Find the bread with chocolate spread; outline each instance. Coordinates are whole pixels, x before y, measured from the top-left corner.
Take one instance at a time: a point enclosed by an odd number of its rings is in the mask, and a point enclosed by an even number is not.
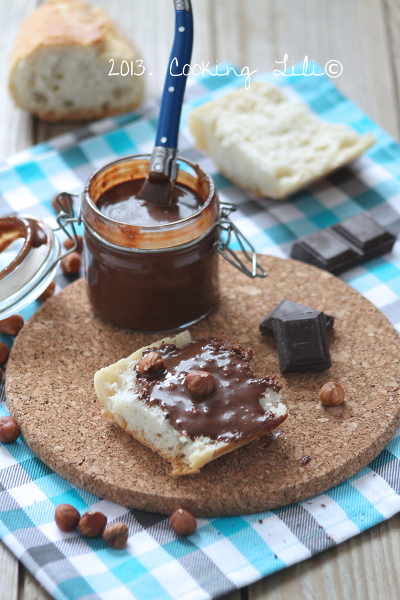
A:
[[[220,338],[203,339],[193,342],[187,330],[172,338],[168,337],[149,346],[139,349],[130,356],[96,372],[94,379],[95,390],[103,408],[103,414],[118,424],[140,442],[159,454],[173,465],[172,475],[196,474],[207,463],[253,440],[273,431],[287,419],[287,411],[280,396],[280,388],[274,379],[257,378],[250,367],[251,353],[245,352],[241,346]]]
[[[303,103],[290,100],[274,85],[262,82],[255,82],[247,89],[239,89],[197,107],[190,113],[188,123],[197,147],[212,157],[221,172],[239,186],[261,197],[284,198],[360,156],[375,140],[371,133],[361,135],[346,125],[328,123],[322,120]]]
[[[109,75],[112,68],[114,73],[119,71],[123,60],[133,64],[136,72],[140,72],[137,62],[140,58],[133,44],[118,28],[105,11],[82,0],[50,0],[33,11],[21,25],[13,46],[9,74],[9,88],[17,106],[45,120],[54,122],[61,121],[90,120],[132,110],[143,101],[144,77],[134,76]]]

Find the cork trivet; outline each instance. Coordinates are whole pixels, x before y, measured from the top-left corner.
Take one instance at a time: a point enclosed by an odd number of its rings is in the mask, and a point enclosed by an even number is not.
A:
[[[267,436],[205,466],[199,475],[173,478],[170,464],[104,418],[93,389],[93,375],[96,370],[132,353],[135,349],[159,339],[160,335],[138,334],[116,328],[93,315],[88,303],[85,282],[79,280],[45,303],[24,327],[15,342],[7,368],[6,387],[8,406],[20,424],[25,441],[47,465],[73,483],[99,496],[124,505],[155,512],[170,513],[181,506],[200,516],[229,515],[262,511],[305,499],[322,492],[356,473],[382,450],[395,431],[399,415],[399,371],[400,341],[397,333],[379,310],[338,278],[302,263],[270,257],[261,257],[260,261],[269,272],[268,278],[251,280],[221,260],[221,302],[219,310],[189,330],[193,337],[221,334],[255,350],[254,367],[258,375],[276,375],[283,386],[282,394],[290,415],[280,434]],[[323,373],[280,375],[274,340],[260,335],[259,324],[263,317],[285,297],[335,316],[334,331],[330,334],[331,368]],[[340,381],[346,392],[346,402],[340,407],[324,407],[319,403],[318,392],[322,384],[332,380]]]

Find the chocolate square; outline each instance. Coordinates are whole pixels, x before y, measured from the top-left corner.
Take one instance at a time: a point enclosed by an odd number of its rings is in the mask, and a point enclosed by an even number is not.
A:
[[[331,362],[327,337],[326,324],[323,313],[317,313],[313,315],[300,315],[295,319],[290,316],[274,319],[273,324],[273,328],[277,345],[279,360],[279,365],[281,373],[316,371],[322,371],[327,369],[331,366]]]
[[[388,243],[391,244],[394,237],[382,227],[364,214],[358,214],[332,227],[332,229],[354,244],[361,252],[366,253],[372,250],[385,247]]]
[[[359,259],[359,253],[348,244],[345,239],[342,240],[339,236],[334,234],[330,229],[326,229],[311,235],[297,242],[292,246],[291,257],[313,265],[329,271],[333,273],[337,273],[349,267]]]
[[[288,299],[283,299],[274,309],[267,314],[260,324],[260,331],[264,334],[270,336],[274,336],[273,327],[273,320],[276,318],[287,317],[291,317],[295,319],[298,315],[314,315],[319,314],[319,311],[292,301]],[[327,332],[332,329],[334,322],[334,317],[321,312],[324,317],[326,322]]]

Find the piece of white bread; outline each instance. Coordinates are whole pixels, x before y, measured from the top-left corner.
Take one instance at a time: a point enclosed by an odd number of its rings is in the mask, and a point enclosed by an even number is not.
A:
[[[188,123],[197,147],[212,157],[221,173],[238,185],[261,197],[284,198],[359,156],[375,142],[373,134],[360,135],[348,126],[332,124],[323,121],[302,103],[288,100],[278,88],[269,83],[253,82],[248,90],[244,88],[227,94],[196,108],[190,113]]]
[[[280,394],[269,387],[260,402],[265,411],[270,411],[278,418],[271,425],[269,431],[263,431],[238,442],[217,441],[203,435],[193,440],[187,435],[180,434],[171,424],[164,411],[157,405],[149,406],[140,398],[135,390],[136,380],[136,366],[143,354],[148,348],[159,347],[162,343],[175,344],[177,348],[182,348],[192,342],[188,330],[173,337],[168,337],[138,350],[128,357],[120,360],[115,364],[101,369],[95,373],[94,380],[95,391],[103,407],[103,414],[114,421],[139,441],[153,450],[171,463],[173,468],[172,475],[196,474],[202,466],[224,454],[229,452],[277,428],[287,418],[287,411],[281,400]]]
[[[144,76],[108,76],[112,65],[110,59],[114,59],[114,72],[119,71],[122,60],[133,61],[134,70],[139,73],[140,69],[135,62],[139,57],[133,43],[123,35],[105,11],[82,0],[50,0],[29,15],[20,27],[12,49],[9,76],[9,89],[17,105],[47,121],[90,120],[132,110],[142,102],[144,89]]]

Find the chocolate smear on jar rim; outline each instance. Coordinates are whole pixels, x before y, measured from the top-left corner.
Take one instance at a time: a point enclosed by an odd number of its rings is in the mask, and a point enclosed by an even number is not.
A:
[[[137,388],[140,398],[150,406],[159,406],[170,420],[172,426],[183,435],[187,435],[193,440],[201,436],[205,436],[222,442],[234,442],[256,435],[261,431],[275,429],[287,416],[275,417],[272,412],[264,410],[260,403],[260,399],[269,388],[278,393],[281,388],[273,378],[257,378],[249,364],[253,353],[246,353],[241,346],[222,339],[214,338],[197,340],[180,349],[172,344],[164,344],[148,351],[158,352],[164,361],[165,369],[151,378],[141,375],[137,369]],[[205,371],[214,377],[215,385],[211,393],[203,396],[195,396],[189,393],[185,384],[187,374],[193,371]]]

